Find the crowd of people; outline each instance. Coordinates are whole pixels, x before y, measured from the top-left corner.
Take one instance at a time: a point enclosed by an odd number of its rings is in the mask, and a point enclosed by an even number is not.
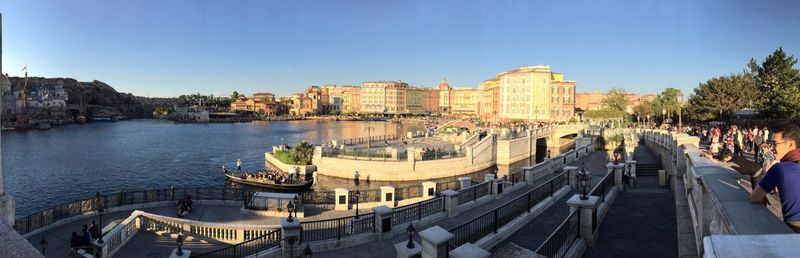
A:
[[[83,249],[86,251],[91,251],[94,247],[92,246],[92,242],[98,239],[102,236],[100,225],[96,224],[95,220],[91,220],[91,225],[84,224],[81,231],[80,236],[77,232],[73,231],[70,240],[70,251],[75,252],[79,249]]]
[[[239,175],[241,179],[249,180],[253,180],[267,182],[272,182],[276,184],[281,184],[295,182],[297,181],[294,175],[286,175],[274,171],[258,170],[254,171],[256,172],[251,172],[246,170]]]

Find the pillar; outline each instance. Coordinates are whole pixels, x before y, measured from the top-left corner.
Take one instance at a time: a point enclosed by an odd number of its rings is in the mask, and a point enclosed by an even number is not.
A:
[[[429,199],[435,197],[436,195],[437,189],[436,184],[437,183],[428,181],[429,182],[423,182],[422,185],[423,192],[422,195],[425,199]]]
[[[473,244],[468,242],[468,243],[464,244],[449,252],[449,257],[454,258],[488,258],[492,255],[489,252]]]
[[[470,187],[471,185],[471,177],[460,177],[458,178],[460,185],[460,189],[465,189]]]
[[[484,178],[484,182],[487,182],[492,181],[498,178],[497,177],[495,174],[491,173],[485,173]]]
[[[584,239],[589,247],[594,246],[596,233],[595,232],[600,229],[598,224],[595,228],[593,224],[593,213],[598,207],[600,202],[600,198],[596,196],[588,196],[588,200],[581,200],[579,194],[574,194],[567,202],[567,204],[570,208],[570,213],[577,210],[579,213],[579,236]]]
[[[334,210],[348,210],[349,208],[349,192],[347,189],[343,188],[336,188],[335,190],[334,188],[335,196],[335,201]]]
[[[300,255],[300,241],[300,235],[302,228],[299,219],[293,219],[293,221],[288,221],[287,218],[281,218],[280,224],[281,226],[281,232],[282,242],[281,249],[282,257],[292,257]]]
[[[425,230],[424,230],[419,233],[422,243],[422,247],[421,258],[446,258],[448,254],[446,251],[448,243],[454,236],[453,234],[442,228],[438,226],[434,226]]]
[[[395,188],[391,186],[381,186],[380,189],[380,197],[381,203],[387,206],[392,208],[396,206],[395,203],[396,198],[395,193]]]
[[[612,162],[605,165],[608,169],[608,171],[613,171],[614,175],[614,180],[616,188],[617,186],[617,191],[620,192],[624,189],[624,187],[622,183],[622,175],[624,171],[624,163],[615,164]]]
[[[447,212],[447,216],[450,218],[457,216],[459,214],[458,205],[458,197],[459,193],[458,192],[454,190],[449,189],[442,192],[442,194],[445,199],[445,211]]]
[[[384,236],[391,232],[393,226],[391,223],[391,219],[393,210],[385,205],[373,207],[375,223],[375,231],[377,234],[379,240],[384,240]]]

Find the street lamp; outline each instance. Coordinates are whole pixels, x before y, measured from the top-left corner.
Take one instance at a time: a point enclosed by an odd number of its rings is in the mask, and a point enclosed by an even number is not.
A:
[[[96,192],[96,198],[98,207],[99,223],[98,227],[100,228],[100,232],[99,239],[97,243],[99,244],[103,244],[104,243],[102,233],[103,222],[102,221],[102,215],[104,211],[103,203],[101,200],[101,196],[99,192],[100,191]]]
[[[312,256],[312,250],[311,250],[309,245],[308,242],[302,253],[303,257],[306,258],[311,258]]]
[[[182,248],[182,246],[184,242],[184,238],[182,234],[182,233],[178,235],[176,242],[177,242],[177,246],[178,250],[177,249],[176,255],[181,256],[183,255]]]
[[[40,241],[40,246],[42,250],[42,255],[46,255],[46,249],[48,245],[48,240],[47,242],[46,237],[47,236],[43,235],[41,240]]]
[[[354,182],[356,186],[355,198],[356,208],[356,218],[357,220],[359,216],[358,205],[360,197],[360,192],[358,188],[360,184],[360,173],[357,171],[355,171],[354,176]]]
[[[415,229],[413,225],[413,222],[411,222],[408,227],[407,230],[407,234],[409,239],[406,247],[409,249],[411,249],[415,248],[415,245],[413,241],[413,237],[415,233]]]
[[[293,222],[294,220],[292,216],[292,213],[295,208],[294,201],[292,200],[291,199],[287,205],[287,210],[289,214],[287,220],[289,222]]]
[[[580,172],[576,174],[576,178],[581,188],[581,194],[579,198],[582,200],[587,200],[588,198],[588,194],[587,189],[589,182],[590,176],[585,167],[585,162]]]

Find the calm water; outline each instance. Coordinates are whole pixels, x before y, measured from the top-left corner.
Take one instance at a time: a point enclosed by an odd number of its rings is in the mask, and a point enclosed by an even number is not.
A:
[[[264,152],[271,151],[271,146],[285,143],[293,145],[305,139],[315,143],[333,139],[362,137],[364,126],[369,125],[375,128],[373,135],[393,134],[399,131],[416,130],[421,128],[380,122],[286,121],[241,124],[181,124],[160,120],[133,120],[110,123],[92,123],[81,125],[72,125],[45,131],[3,131],[2,136],[2,145],[5,188],[16,200],[17,216],[21,216],[68,201],[90,197],[97,191],[104,193],[131,190],[142,190],[155,188],[224,186],[226,181],[220,170],[222,164],[235,168],[235,159],[243,159],[243,167],[251,170],[264,168]]]

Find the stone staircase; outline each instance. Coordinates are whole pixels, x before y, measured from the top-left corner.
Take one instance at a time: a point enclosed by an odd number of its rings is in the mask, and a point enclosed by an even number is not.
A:
[[[639,177],[650,177],[648,176],[657,177],[658,175],[658,171],[664,168],[662,166],[660,163],[639,163],[637,164],[636,165],[636,176]]]

